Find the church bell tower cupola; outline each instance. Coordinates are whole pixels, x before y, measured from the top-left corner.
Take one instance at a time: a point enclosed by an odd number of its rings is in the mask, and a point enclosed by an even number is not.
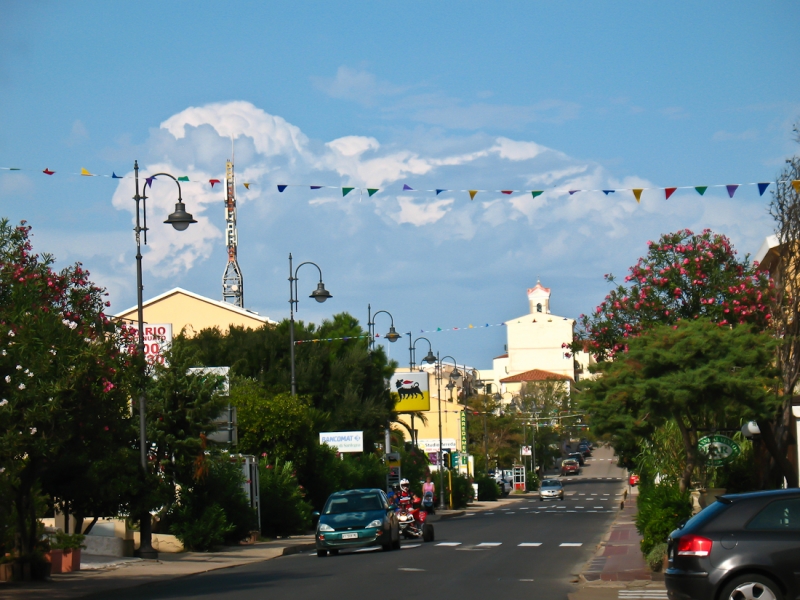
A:
[[[538,278],[536,286],[527,290],[528,300],[529,298],[530,311],[532,314],[541,313],[550,314],[550,306],[549,306],[551,290],[542,286]]]

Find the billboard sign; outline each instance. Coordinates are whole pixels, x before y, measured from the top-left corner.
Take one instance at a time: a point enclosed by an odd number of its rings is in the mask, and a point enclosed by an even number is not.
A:
[[[145,358],[149,364],[164,364],[165,360],[163,353],[168,348],[171,343],[173,338],[172,323],[154,323],[144,325],[144,342]],[[135,324],[130,327],[138,333],[138,328]]]
[[[395,402],[395,409],[398,413],[424,411],[430,411],[430,396],[428,378],[429,376],[427,372],[407,372],[405,373],[395,373],[390,380],[390,393]]]
[[[720,435],[711,435],[702,437],[698,441],[698,450],[706,459],[707,464],[711,466],[721,466],[733,461],[741,452],[740,446],[732,439],[726,436]]]
[[[319,434],[320,438],[320,444],[326,444],[334,448],[340,453],[351,452],[363,452],[363,431],[350,431],[348,432],[322,432]]]

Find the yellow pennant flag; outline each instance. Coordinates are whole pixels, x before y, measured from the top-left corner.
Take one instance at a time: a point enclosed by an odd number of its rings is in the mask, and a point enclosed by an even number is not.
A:
[[[81,168],[81,176],[93,176],[87,169],[83,168]]]
[[[800,180],[794,180],[791,182],[794,189],[797,194],[800,194]]]
[[[247,182],[246,182],[242,184],[244,185],[244,187],[249,190],[249,188],[251,184]]]
[[[633,193],[636,199],[637,203],[640,203],[640,200],[643,189],[632,189]]]
[[[470,199],[473,200],[478,191],[476,190],[469,190]]]

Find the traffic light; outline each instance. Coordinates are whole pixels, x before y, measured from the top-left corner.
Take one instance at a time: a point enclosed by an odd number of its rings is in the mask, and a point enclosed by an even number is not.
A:
[[[441,455],[442,457],[442,465],[445,466],[450,464],[450,457],[449,452],[442,451]]]

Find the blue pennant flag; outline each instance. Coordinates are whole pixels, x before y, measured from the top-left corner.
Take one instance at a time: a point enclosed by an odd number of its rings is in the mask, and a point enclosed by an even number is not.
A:
[[[411,187],[406,184],[404,184],[403,187],[403,191],[409,190],[414,191],[412,187]]]
[[[443,189],[436,189],[436,194],[437,196],[442,192],[447,191],[449,190]]]
[[[613,193],[616,191],[614,190],[602,190],[605,195],[610,195],[608,194]]]
[[[113,173],[112,171],[112,178],[113,178],[121,179],[122,177],[121,176],[117,176],[114,171]]]
[[[284,192],[284,190],[289,186],[287,185],[277,185],[277,188],[280,193]]]
[[[759,183],[757,184],[758,186],[759,194],[761,197],[771,183]]]

